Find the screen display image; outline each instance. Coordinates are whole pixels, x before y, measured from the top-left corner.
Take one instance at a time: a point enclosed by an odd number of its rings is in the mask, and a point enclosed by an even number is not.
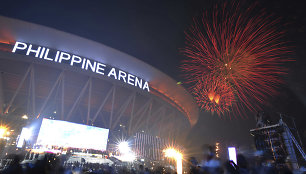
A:
[[[28,128],[24,127],[23,129],[22,127],[22,130],[18,140],[17,145],[18,148],[22,148],[23,144],[24,146],[25,141],[28,141],[31,137],[31,130]]]
[[[55,120],[43,119],[40,130],[38,136],[36,144],[46,146],[46,145],[51,146],[68,147],[77,148],[92,149],[105,151],[106,149],[109,131],[108,129],[101,128],[73,123],[65,121]]]
[[[229,160],[234,162],[236,165],[237,163],[236,148],[234,147],[228,147]]]

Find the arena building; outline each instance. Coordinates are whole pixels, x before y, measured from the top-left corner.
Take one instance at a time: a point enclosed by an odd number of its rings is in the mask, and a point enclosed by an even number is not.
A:
[[[0,114],[7,118],[20,118],[24,114],[31,120],[42,118],[51,118],[107,128],[111,131],[121,131],[128,135],[134,135],[138,132],[145,132],[150,135],[171,138],[182,136],[197,122],[199,110],[192,96],[174,80],[162,72],[136,58],[99,43],[67,33],[43,26],[5,17],[0,17]]]

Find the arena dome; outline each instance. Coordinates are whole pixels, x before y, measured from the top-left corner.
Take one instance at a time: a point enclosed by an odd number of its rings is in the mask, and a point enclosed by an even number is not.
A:
[[[191,128],[198,121],[199,110],[192,96],[181,86],[177,85],[176,81],[157,69],[136,58],[102,44],[84,38],[43,26],[5,17],[0,17],[0,107],[1,114],[10,116],[26,114],[32,119],[44,117],[52,117],[58,119],[65,120],[117,130],[123,126],[128,135],[132,135],[138,132],[146,132],[153,135],[166,136],[178,136],[186,133],[186,129]]]

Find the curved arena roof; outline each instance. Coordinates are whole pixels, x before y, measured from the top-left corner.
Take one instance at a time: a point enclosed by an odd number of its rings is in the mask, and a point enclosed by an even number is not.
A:
[[[114,49],[99,43],[83,38],[67,33],[50,28],[39,25],[26,22],[5,17],[0,17],[0,43],[4,44],[13,45],[18,41],[46,47],[58,50],[72,54],[86,57],[96,61],[102,62],[108,65],[112,66],[141,78],[148,82],[149,82],[150,92],[142,91],[138,89],[137,93],[141,93],[143,95],[152,95],[168,103],[179,110],[189,121],[190,125],[192,126],[197,122],[199,111],[195,102],[191,95],[182,87],[176,84],[175,80],[174,80],[162,72],[151,66],[136,58]],[[15,55],[2,48],[0,51],[0,56],[5,57],[19,57],[18,60],[25,59],[25,55]],[[133,91],[136,88],[122,83],[122,82],[103,77],[103,80],[111,81],[109,83],[116,83],[120,86],[127,87]],[[45,64],[36,60],[28,59],[25,61],[32,61],[41,64]],[[63,65],[56,64],[51,65],[60,67]],[[35,65],[38,70],[40,68],[36,65]],[[45,71],[49,70],[46,66]],[[27,72],[25,68],[23,72]],[[57,81],[54,76],[54,81]]]

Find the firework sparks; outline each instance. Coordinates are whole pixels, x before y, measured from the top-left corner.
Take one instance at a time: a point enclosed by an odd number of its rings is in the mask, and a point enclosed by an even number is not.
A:
[[[228,86],[228,84],[224,83],[224,81],[211,78],[206,78],[205,81],[202,80],[197,83],[196,84],[192,90],[196,100],[197,100],[200,106],[204,109],[212,112],[213,113],[217,113],[218,115],[223,114],[226,112],[230,112],[235,103],[234,88],[233,90],[231,86]]]
[[[277,87],[283,83],[281,76],[286,74],[286,68],[282,65],[290,59],[284,57],[290,52],[282,41],[283,32],[277,27],[279,20],[275,20],[262,11],[255,15],[255,5],[245,8],[239,3],[225,4],[221,7],[216,6],[211,14],[205,13],[200,20],[194,19],[194,23],[190,29],[186,32],[186,46],[182,51],[189,59],[183,61],[181,68],[185,72],[186,78],[186,82],[192,85],[191,90],[201,108],[218,114],[231,113],[235,113],[239,115],[244,111],[255,111],[261,108],[263,102],[267,100],[269,96],[277,95]]]

